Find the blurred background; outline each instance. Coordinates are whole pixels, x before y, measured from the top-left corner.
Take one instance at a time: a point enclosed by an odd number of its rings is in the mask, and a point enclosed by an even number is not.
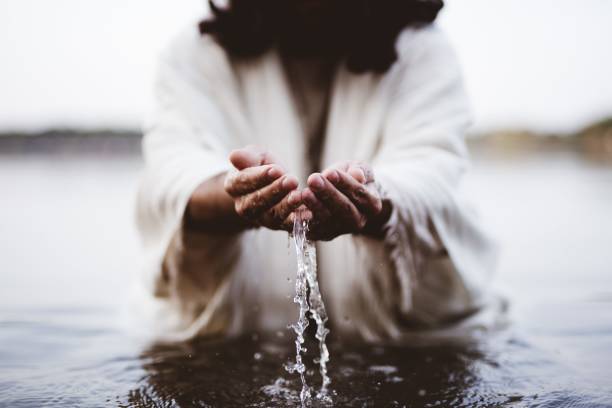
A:
[[[160,0],[106,0],[53,0],[3,0],[0,6],[0,45],[2,50],[0,116],[0,131],[36,132],[60,128],[87,129],[122,129],[137,130],[150,99],[150,87],[157,53],[175,32],[202,16],[205,0],[182,0],[178,3]],[[520,128],[547,133],[572,133],[609,116],[612,109],[612,85],[608,79],[612,66],[610,49],[612,4],[605,0],[538,0],[527,3],[505,0],[448,0],[439,22],[449,34],[465,67],[465,73],[477,115],[476,130],[483,131]]]
[[[1,0],[0,7],[0,335],[0,370],[10,370],[12,378],[26,378],[29,366],[23,367],[23,352],[44,348],[41,338],[52,346],[58,362],[74,352],[66,338],[100,340],[98,331],[118,325],[139,265],[139,248],[132,213],[136,184],[140,166],[140,125],[149,107],[157,54],[178,30],[197,21],[206,10],[202,0],[53,0]],[[448,0],[439,20],[454,45],[462,64],[476,119],[469,136],[475,166],[464,183],[482,215],[499,241],[502,253],[495,286],[510,299],[516,327],[528,334],[530,340],[558,353],[558,358],[603,387],[612,376],[612,214],[612,2],[605,0]],[[21,380],[0,383],[0,391],[7,390]],[[113,342],[105,338],[105,348]]]

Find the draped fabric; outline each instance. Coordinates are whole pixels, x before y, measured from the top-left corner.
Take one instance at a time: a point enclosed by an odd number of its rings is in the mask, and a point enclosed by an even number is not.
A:
[[[496,251],[461,192],[461,181],[469,161],[463,135],[470,123],[470,114],[457,61],[443,34],[434,26],[404,29],[396,41],[399,58],[385,74],[353,74],[340,62],[332,74],[319,168],[344,160],[359,160],[372,164],[380,192],[390,199],[394,208],[383,240],[351,234],[318,244],[320,284],[334,330],[368,340],[397,339],[414,331],[459,325],[486,310],[488,286],[495,265]],[[281,57],[275,49],[254,60],[233,60],[209,37],[203,37],[190,28],[174,40],[162,56],[156,82],[155,108],[144,128],[143,148],[145,164],[137,199],[137,222],[143,244],[142,297],[137,302],[160,337],[181,339],[210,334],[234,335],[249,330],[281,330],[297,316],[292,300],[296,264],[286,233],[259,228],[232,235],[207,234],[182,228],[184,210],[191,193],[202,182],[230,169],[229,151],[253,143],[271,151],[303,183],[311,169],[308,160],[308,140]]]

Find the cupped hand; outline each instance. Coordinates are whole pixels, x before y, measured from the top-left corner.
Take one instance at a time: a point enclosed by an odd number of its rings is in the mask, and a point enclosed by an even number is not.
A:
[[[275,158],[263,150],[253,146],[249,146],[244,148],[235,150],[230,154],[230,160],[236,170],[228,173],[224,183],[225,191],[234,199],[234,208],[237,214],[254,226],[263,226],[270,229],[291,231],[293,227],[292,213],[301,203],[301,194],[297,191],[298,183],[297,178],[287,174]]]
[[[315,240],[330,240],[342,234],[367,233],[377,235],[389,216],[390,210],[390,204],[382,199],[376,187],[374,174],[370,166],[364,163],[356,162],[342,162],[327,169],[320,173],[312,173],[307,180],[308,187],[301,192],[301,199],[311,212],[311,219],[309,225],[309,238]]]

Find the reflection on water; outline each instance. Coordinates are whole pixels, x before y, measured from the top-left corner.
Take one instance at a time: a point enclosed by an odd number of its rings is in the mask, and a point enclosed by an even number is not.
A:
[[[499,378],[486,379],[489,386],[483,386],[480,371],[488,365],[493,364],[481,350],[482,345],[451,344],[419,348],[393,347],[371,347],[332,343],[334,382],[334,403],[338,406],[406,406],[408,402],[422,406],[462,406],[469,407],[488,406],[522,400],[521,392],[526,391],[502,383]],[[181,346],[159,346],[148,349],[142,357],[147,374],[146,380],[128,394],[125,404],[133,406],[147,405],[147,401],[173,402],[180,406],[191,406],[199,403],[205,406],[227,406],[228,402],[237,406],[267,406],[274,405],[300,406],[299,379],[289,376],[280,377],[279,362],[291,357],[292,348],[290,343],[277,338],[263,339],[246,336],[244,338],[210,344],[204,340]],[[314,379],[317,373],[310,371],[308,379]],[[508,352],[515,351],[508,342]],[[261,358],[253,358],[257,353],[261,353]],[[326,405],[314,399],[314,404]],[[501,370],[495,373],[498,378]]]
[[[202,340],[175,345],[153,345],[131,338],[123,328],[130,273],[138,266],[138,251],[131,219],[131,205],[139,160],[134,156],[87,157],[36,154],[6,155],[0,159],[0,188],[3,192],[0,231],[0,407],[84,406],[179,407],[299,406],[299,380],[282,369],[294,352],[291,331],[253,334],[230,340]],[[506,331],[463,341],[397,346],[370,346],[342,343],[330,338],[332,387],[336,406],[483,407],[497,406],[578,407],[612,407],[612,216],[612,167],[591,164],[566,151],[530,157],[479,160],[467,187],[504,246],[498,284],[512,301],[513,323]],[[307,372],[309,383],[321,382],[315,369]],[[310,362],[318,345],[308,344]]]

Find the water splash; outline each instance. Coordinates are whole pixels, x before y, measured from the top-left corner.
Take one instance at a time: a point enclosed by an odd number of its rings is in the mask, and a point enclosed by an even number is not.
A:
[[[293,301],[299,305],[299,314],[297,322],[291,325],[296,334],[296,361],[285,367],[290,373],[299,372],[302,384],[302,389],[300,396],[303,405],[310,399],[311,394],[305,378],[305,365],[302,358],[302,353],[306,351],[304,345],[304,333],[309,323],[308,318],[308,312],[317,325],[315,336],[319,343],[319,357],[314,362],[319,364],[319,370],[322,380],[321,390],[317,393],[317,398],[327,401],[332,400],[328,394],[328,387],[331,381],[327,374],[327,364],[329,360],[329,352],[325,341],[329,330],[324,326],[328,319],[324,303],[319,288],[317,276],[316,246],[305,237],[308,231],[308,221],[302,217],[302,213],[298,211],[295,216],[293,233],[293,237],[297,258],[297,276],[295,285],[296,293]]]

